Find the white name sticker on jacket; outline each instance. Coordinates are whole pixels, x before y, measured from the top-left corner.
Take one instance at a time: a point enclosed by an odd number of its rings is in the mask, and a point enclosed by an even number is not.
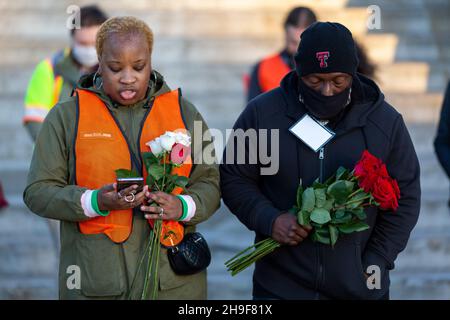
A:
[[[319,151],[320,149],[334,137],[335,133],[324,126],[307,114],[296,123],[289,130],[315,152]]]

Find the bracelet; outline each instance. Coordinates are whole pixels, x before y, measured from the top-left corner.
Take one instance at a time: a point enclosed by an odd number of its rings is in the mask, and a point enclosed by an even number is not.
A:
[[[91,203],[92,207],[96,213],[100,215],[101,216],[108,216],[110,213],[110,211],[103,211],[99,209],[98,202],[98,190],[94,190],[92,193],[91,199]]]
[[[182,221],[187,217],[188,211],[188,206],[185,200],[179,195],[175,196],[181,201],[182,205],[182,214],[178,221]]]

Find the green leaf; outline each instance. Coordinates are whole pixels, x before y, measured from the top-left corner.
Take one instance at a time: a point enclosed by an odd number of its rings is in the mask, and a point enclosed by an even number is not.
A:
[[[332,248],[336,244],[338,237],[339,233],[338,229],[334,226],[330,224],[331,225],[328,225],[330,237],[330,241]]]
[[[328,187],[327,194],[331,196],[336,199],[337,202],[341,204],[345,202],[352,191],[355,183],[347,181],[339,180],[332,184]]]
[[[332,207],[333,208],[335,200],[333,199],[329,199],[327,200],[326,201],[324,205],[323,208],[324,209],[328,211],[331,211]]]
[[[299,211],[297,214],[298,222],[300,225],[305,226],[310,226],[311,221],[310,220],[310,213],[306,211]]]
[[[312,187],[315,189],[317,189],[326,188],[327,186],[326,184],[322,183],[319,182],[319,178],[317,178],[313,183]]]
[[[340,218],[344,217],[346,212],[345,209],[338,209],[335,214],[336,219],[337,218]]]
[[[148,171],[150,167],[155,164],[160,164],[160,159],[152,153],[150,152],[143,152],[142,155],[143,161],[146,167]]]
[[[129,178],[140,177],[140,176],[137,172],[133,170],[123,169],[117,169],[116,171],[115,169],[116,177],[119,178]]]
[[[189,179],[188,178],[184,176],[180,176],[176,175],[175,178],[175,185],[182,188],[185,188],[189,181]]]
[[[315,208],[311,213],[310,217],[311,221],[313,221],[318,224],[324,224],[330,221],[331,221],[331,219],[330,212],[322,208]]]
[[[352,213],[343,209],[338,209],[340,210],[336,211],[334,218],[332,219],[332,223],[335,224],[341,224],[346,223],[351,221],[352,217]]]
[[[164,189],[165,189],[164,192],[169,193],[170,193],[175,189],[176,185],[171,181],[168,183],[167,183]]]
[[[346,180],[348,176],[348,171],[347,169],[343,167],[339,167],[337,170],[336,175],[336,180]]]
[[[324,189],[316,189],[314,190],[315,194],[316,202],[315,206],[322,209],[326,202],[326,189],[322,188]]]
[[[366,212],[365,214],[364,208],[359,208],[352,210],[353,215],[359,219],[360,220],[365,220],[367,217]]]
[[[147,177],[146,182],[146,183],[148,186],[153,187],[156,180],[149,174]]]
[[[353,221],[342,225],[338,226],[339,231],[343,233],[348,234],[355,232],[360,232],[369,229],[369,227],[366,223],[359,221]]]
[[[301,206],[302,211],[306,211],[310,212],[314,209],[316,200],[315,199],[315,194],[314,189],[310,187],[305,190],[302,195],[302,208]]]
[[[164,169],[162,165],[158,164],[152,164],[148,169],[148,174],[152,176],[155,180],[160,180],[164,175]]]
[[[298,185],[300,186],[298,187],[296,197],[297,207],[300,208],[302,207],[302,196],[304,191],[302,185]]]
[[[287,211],[290,213],[294,215],[297,215],[299,210],[299,208],[298,208],[295,206],[291,208]]]
[[[318,242],[329,245],[330,243],[330,237],[328,228],[324,229],[325,228],[315,228],[311,236],[311,238],[313,241]]]
[[[332,182],[336,181],[336,176],[335,174],[331,176],[323,183],[324,185],[325,186],[329,186]]]

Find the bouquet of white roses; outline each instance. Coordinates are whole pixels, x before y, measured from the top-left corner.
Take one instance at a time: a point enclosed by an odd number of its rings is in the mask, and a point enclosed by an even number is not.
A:
[[[176,188],[180,188],[184,189],[188,182],[188,178],[174,172],[190,159],[191,147],[191,140],[189,135],[183,132],[175,132],[167,131],[162,135],[145,144],[150,148],[150,152],[143,152],[142,157],[147,173],[146,183],[150,190],[161,191],[167,193],[173,193]],[[147,257],[147,267],[144,285],[141,295],[141,299],[147,299],[148,288],[151,283],[151,299],[156,299],[158,290],[158,282],[159,260],[161,243],[167,247],[176,245],[183,239],[184,233],[184,227],[179,221],[163,220],[148,220],[152,227],[149,241],[139,263],[136,273],[131,285],[129,298],[131,298],[137,275],[140,271],[146,255]],[[137,173],[128,170],[120,169],[116,171],[117,177],[130,177],[137,176]],[[154,202],[150,206],[158,206]]]

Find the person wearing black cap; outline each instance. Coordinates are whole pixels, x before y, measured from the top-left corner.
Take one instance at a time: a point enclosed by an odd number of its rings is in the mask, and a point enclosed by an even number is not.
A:
[[[317,22],[303,32],[298,50],[295,56],[296,69],[284,77],[279,87],[252,100],[236,121],[233,129],[268,129],[267,137],[272,137],[271,131],[278,130],[278,135],[268,139],[268,144],[279,146],[279,169],[274,175],[262,175],[260,169],[268,165],[259,158],[256,164],[238,164],[236,151],[235,160],[226,158],[227,148],[236,148],[235,137],[229,140],[220,169],[222,195],[225,203],[234,215],[251,230],[256,232],[255,242],[270,237],[285,245],[256,263],[253,279],[253,295],[255,299],[389,299],[389,274],[399,253],[406,247],[410,234],[418,219],[420,207],[420,171],[418,159],[402,116],[384,100],[384,95],[373,81],[357,72],[358,60],[351,32],[339,23]],[[323,181],[336,172],[338,167],[353,168],[365,149],[386,163],[390,175],[397,180],[401,191],[398,210],[394,212],[379,212],[376,207],[366,208],[368,230],[347,235],[340,238],[334,248],[313,241],[308,237],[310,230],[298,224],[295,216],[287,212],[295,202],[299,181],[307,188],[318,178]],[[289,130],[300,119],[306,114],[336,134],[316,152]],[[367,284],[367,274],[371,272],[369,266],[377,266],[379,270],[379,286],[371,290]],[[261,146],[250,143],[245,143],[245,152],[250,154]]]

